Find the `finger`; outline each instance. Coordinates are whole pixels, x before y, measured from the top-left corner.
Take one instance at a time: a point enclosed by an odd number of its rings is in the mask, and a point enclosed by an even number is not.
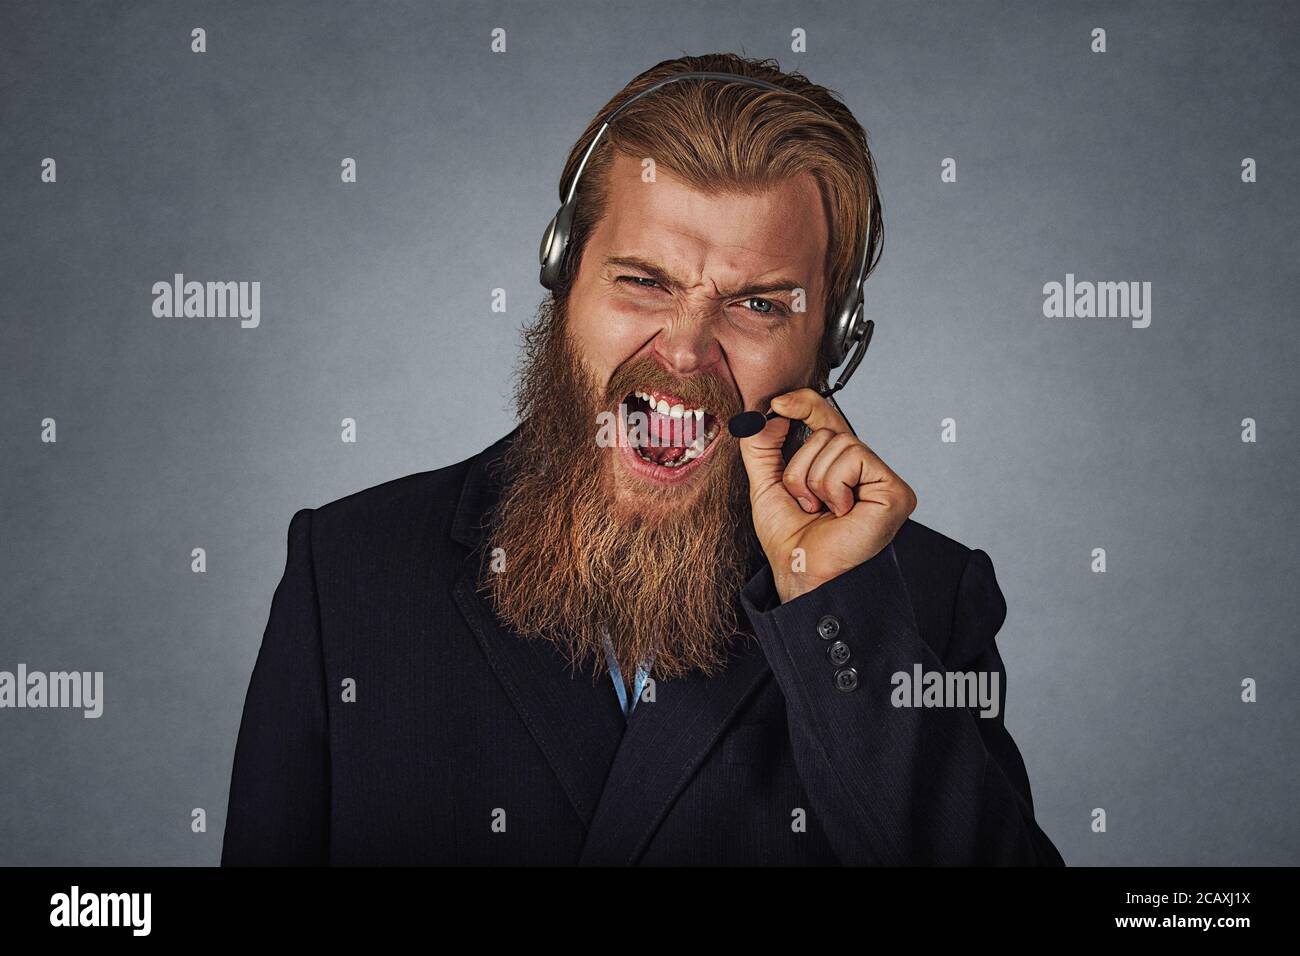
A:
[[[859,472],[855,490],[855,500],[883,503],[895,489],[908,487],[887,464],[883,462],[869,446],[859,440],[862,455],[858,458]]]
[[[808,486],[838,516],[848,513],[856,502],[856,490],[865,458],[865,447],[852,433],[841,433],[833,437],[822,450],[810,468],[808,478]]]
[[[803,422],[814,431],[821,428],[828,428],[837,433],[852,431],[847,422],[831,404],[814,390],[809,388],[803,388],[774,397],[770,403],[773,409],[781,416]]]
[[[814,514],[821,510],[821,502],[808,484],[807,479],[810,467],[822,450],[837,434],[829,429],[819,429],[809,437],[792,457],[783,474],[783,482],[786,489],[800,504],[804,511]]]

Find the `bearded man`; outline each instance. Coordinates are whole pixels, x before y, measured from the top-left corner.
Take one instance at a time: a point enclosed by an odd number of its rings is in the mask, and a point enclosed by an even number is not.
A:
[[[1060,856],[1035,821],[1024,763],[1003,722],[1005,672],[994,640],[1006,611],[989,558],[913,521],[914,492],[858,437],[825,391],[829,370],[844,360],[844,323],[879,252],[882,225],[874,164],[861,126],[831,92],[769,62],[719,55],[668,60],[640,75],[609,102],[573,148],[560,185],[564,205],[543,240],[543,281],[551,290],[526,338],[515,431],[468,461],[384,483],[292,517],[286,565],[248,691],[234,763],[222,863],[1061,864]],[[733,414],[771,409],[765,428],[742,440],[727,433]]]

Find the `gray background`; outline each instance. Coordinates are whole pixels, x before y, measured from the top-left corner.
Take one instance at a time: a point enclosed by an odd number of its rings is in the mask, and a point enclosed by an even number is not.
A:
[[[1286,3],[622,3],[5,3],[0,10],[0,496],[0,668],[104,670],[105,716],[94,721],[68,710],[0,710],[0,862],[12,864],[211,864],[217,862],[239,715],[295,510],[472,455],[507,430],[519,331],[540,302],[535,255],[566,150],[601,104],[638,71],[678,54],[728,51],[771,57],[840,92],[868,130],[880,166],[887,248],[866,297],[878,326],[871,354],[842,403],[861,434],[918,492],[917,520],[990,554],[1011,610],[999,637],[1010,680],[1007,723],[1028,763],[1039,821],[1071,864],[1298,864],[1296,495],[1297,5]],[[234,319],[154,319],[151,285],[178,272],[194,279],[262,282],[262,326],[246,331]],[[1041,286],[1070,272],[1082,279],[1152,281],[1153,322],[1044,319]],[[358,159],[359,183],[339,183],[342,157]],[[1239,702],[1243,676],[1259,680],[1259,703]],[[791,28],[808,30],[809,53],[789,53]],[[1107,548],[1108,573],[1089,572],[1091,548]],[[189,52],[192,27],[207,28],[208,53]],[[1108,53],[1089,52],[1092,27],[1107,28]],[[341,418],[358,420],[358,444],[339,441]],[[958,159],[958,183],[940,183],[940,160]],[[957,418],[958,443],[939,442],[940,420]],[[1239,181],[1244,156],[1259,161],[1259,183]],[[508,53],[488,52],[495,26],[508,29]],[[58,159],[58,184],[38,180],[45,156]],[[1091,808],[1107,809],[1108,833],[1090,833]],[[1258,444],[1240,442],[1240,421],[1258,419]],[[39,441],[44,416],[58,420],[58,444]],[[189,571],[194,546],[208,549],[208,573]],[[490,311],[492,288],[508,289],[508,314]],[[190,833],[192,808],[208,810],[208,832]]]

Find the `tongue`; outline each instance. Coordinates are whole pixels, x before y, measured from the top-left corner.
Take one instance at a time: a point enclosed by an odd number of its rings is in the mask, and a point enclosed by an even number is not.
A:
[[[680,447],[650,447],[642,450],[644,455],[658,464],[663,465],[677,460],[685,453],[685,449]]]

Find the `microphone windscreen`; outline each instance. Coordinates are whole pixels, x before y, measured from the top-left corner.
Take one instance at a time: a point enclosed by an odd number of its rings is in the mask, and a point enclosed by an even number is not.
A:
[[[766,424],[767,419],[761,411],[746,411],[733,416],[728,423],[728,428],[731,435],[737,438],[746,438],[757,434],[762,431]]]

